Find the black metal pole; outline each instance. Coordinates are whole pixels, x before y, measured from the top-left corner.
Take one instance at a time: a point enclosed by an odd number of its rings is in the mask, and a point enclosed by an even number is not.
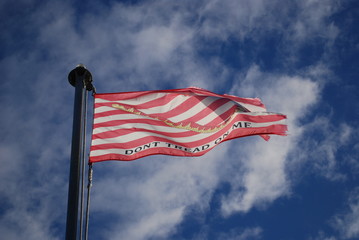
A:
[[[86,114],[84,111],[85,104],[87,100],[87,91],[93,90],[92,79],[92,75],[84,66],[80,64],[68,74],[68,79],[71,85],[75,87],[74,111],[73,118],[73,122],[72,145],[71,152],[70,173],[69,180],[68,203],[67,212],[66,235],[66,240],[76,240],[77,238],[78,214],[79,190],[81,163],[83,158],[84,138],[85,131],[84,116]]]

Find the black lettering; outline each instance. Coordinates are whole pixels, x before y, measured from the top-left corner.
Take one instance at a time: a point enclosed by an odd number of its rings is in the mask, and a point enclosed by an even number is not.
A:
[[[182,146],[175,145],[176,150],[177,149],[182,150]]]
[[[250,128],[251,126],[251,122],[238,122],[234,124],[233,123],[232,129],[241,128]]]
[[[210,146],[211,145],[207,144],[205,145],[204,145],[200,148],[202,148],[202,152],[203,151],[209,148]]]
[[[198,147],[194,149],[193,152],[194,153],[200,151],[200,149]]]
[[[143,151],[144,150],[151,147],[151,146],[150,142],[149,144],[145,144],[143,147]]]
[[[129,155],[133,153],[133,150],[126,150],[125,153],[127,155]]]
[[[222,141],[222,138],[221,137],[217,139],[216,140],[214,143],[217,144]]]
[[[136,153],[142,150],[142,146],[138,147],[134,150]]]
[[[232,129],[239,128],[243,127],[242,126],[242,123],[240,122],[236,122],[238,123],[233,124]]]

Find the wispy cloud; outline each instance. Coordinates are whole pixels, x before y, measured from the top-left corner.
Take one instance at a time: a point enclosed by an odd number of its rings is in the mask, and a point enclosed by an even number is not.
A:
[[[357,187],[351,192],[349,197],[347,203],[346,209],[341,213],[334,217],[332,221],[333,227],[339,231],[343,239],[354,239],[359,237],[359,188]]]
[[[251,228],[248,228],[241,231],[232,231],[228,233],[219,235],[218,239],[221,240],[250,240],[261,239],[262,237],[262,232],[263,230],[259,227],[255,227]]]

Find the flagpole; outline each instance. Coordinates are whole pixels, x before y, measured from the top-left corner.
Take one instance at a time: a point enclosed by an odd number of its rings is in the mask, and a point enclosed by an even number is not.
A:
[[[70,84],[75,87],[74,109],[73,120],[72,145],[71,154],[69,182],[68,199],[67,215],[66,230],[66,240],[77,240],[78,215],[79,191],[79,187],[81,171],[81,161],[84,161],[84,156],[85,136],[85,111],[84,111],[87,101],[87,91],[93,90],[92,79],[91,73],[81,64],[80,64],[68,74],[68,79]]]

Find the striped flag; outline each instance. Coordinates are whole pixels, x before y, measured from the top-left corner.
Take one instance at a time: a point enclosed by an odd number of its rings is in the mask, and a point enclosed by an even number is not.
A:
[[[203,89],[190,87],[183,89],[117,93],[95,94],[93,131],[90,155],[90,163],[109,160],[117,160],[128,161],[155,154],[162,154],[178,156],[201,156],[223,141],[253,135],[259,135],[268,140],[268,134],[286,135],[287,128],[285,115],[267,112],[265,107],[258,98],[242,98],[230,95],[220,95]]]

